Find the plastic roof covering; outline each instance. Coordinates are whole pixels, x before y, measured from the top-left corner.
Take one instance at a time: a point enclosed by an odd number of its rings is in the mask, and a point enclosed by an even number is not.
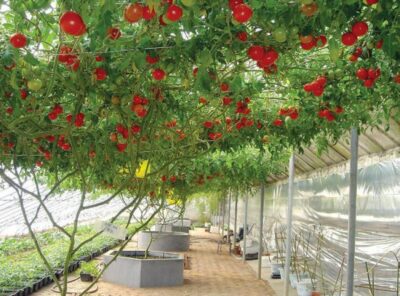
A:
[[[359,169],[357,207],[356,262],[354,271],[356,288],[354,294],[364,296],[371,295],[367,289],[368,283],[365,262],[371,267],[375,265],[374,270],[375,295],[384,296],[391,296],[396,295],[395,290],[397,279],[398,263],[394,254],[400,258],[400,178],[400,157],[376,162]],[[349,192],[349,175],[348,170],[339,170],[333,173],[327,168],[324,174],[310,178],[295,179],[293,217],[294,245],[297,249],[297,262],[303,261],[304,257],[312,258],[314,263],[308,264],[312,271],[316,261],[318,266],[316,272],[324,275],[325,283],[329,282],[331,287],[338,276],[341,264],[347,253],[348,196]],[[264,245],[268,251],[279,249],[282,256],[285,247],[287,203],[288,186],[284,181],[267,185],[265,194],[264,233]],[[259,215],[260,193],[258,192],[249,199],[248,213],[248,223],[252,230],[251,238],[257,241],[259,230]],[[238,215],[238,227],[242,227],[244,218],[244,205],[242,197],[239,202]],[[234,207],[232,207],[230,225],[234,226]],[[343,278],[342,291],[345,286],[346,277],[344,271]],[[333,295],[332,291],[327,295]]]
[[[302,154],[297,153],[296,158],[295,167],[296,175],[302,175],[334,165],[341,163],[346,162],[350,159],[350,155],[349,134],[347,134],[335,144],[329,146],[328,150],[320,155],[318,155],[315,145],[311,145],[310,147],[304,147],[304,153]],[[359,157],[382,153],[400,146],[400,125],[392,116],[388,123],[391,128],[387,131],[387,126],[383,124],[374,128],[368,128],[364,133],[359,136]],[[287,171],[286,173],[269,177],[268,180],[271,183],[278,181],[288,179]]]
[[[0,237],[19,235],[23,235],[28,233],[22,214],[17,196],[14,189],[1,182],[2,189],[0,193]],[[54,216],[56,222],[63,226],[71,224],[73,221],[80,202],[80,193],[76,191],[65,192],[65,193],[53,196],[46,200],[46,205]],[[124,203],[122,198],[118,197],[107,204],[91,209],[83,211],[79,220],[82,223],[98,220],[105,220],[110,218],[123,208]],[[33,225],[34,231],[42,231],[53,227],[44,210],[40,209],[38,216]],[[34,198],[25,194],[23,197],[28,217],[34,217],[38,208],[39,202]],[[86,205],[97,202],[108,197],[106,196],[95,199],[91,199],[89,194]],[[26,189],[34,190],[34,183],[32,182],[27,184]],[[48,188],[41,186],[41,193],[47,192]]]

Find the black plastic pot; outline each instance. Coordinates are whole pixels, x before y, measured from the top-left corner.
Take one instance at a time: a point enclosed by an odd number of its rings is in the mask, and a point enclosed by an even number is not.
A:
[[[95,279],[94,278],[91,274],[85,272],[81,272],[80,275],[80,277],[81,281],[86,282],[91,282]]]
[[[64,270],[60,269],[56,271],[55,274],[55,275],[57,278],[58,279],[63,275],[63,271]]]
[[[28,295],[32,294],[32,288],[30,287],[25,287],[23,292],[23,296],[30,296]]]

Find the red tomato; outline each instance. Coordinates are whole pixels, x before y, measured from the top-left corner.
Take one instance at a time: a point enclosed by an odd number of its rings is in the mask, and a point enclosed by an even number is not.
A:
[[[59,22],[61,30],[68,34],[75,36],[79,36],[83,35],[86,31],[86,26],[81,16],[77,13],[73,11],[66,11],[61,17]]]
[[[366,22],[361,21],[356,23],[352,26],[352,33],[357,36],[361,36],[365,35],[368,31],[368,26]]]
[[[261,46],[256,45],[252,45],[248,50],[248,52],[247,53],[250,58],[256,61],[260,61],[264,56],[265,52],[264,48]]]
[[[148,20],[148,21],[152,19],[156,16],[156,13],[154,9],[150,10],[149,6],[144,6],[143,9],[143,19]]]
[[[96,68],[94,74],[95,72],[96,78],[96,80],[101,81],[106,79],[107,75],[107,73],[105,69],[101,68]]]
[[[242,31],[243,32],[238,32],[236,35],[237,39],[238,39],[243,42],[247,41],[247,39],[248,37],[246,32]]]
[[[170,21],[174,22],[179,21],[183,14],[183,12],[182,8],[176,5],[173,4],[169,6],[166,12],[166,16]]]
[[[244,23],[250,20],[253,14],[253,11],[251,7],[245,4],[240,4],[236,6],[235,6],[233,10],[233,17],[236,21],[240,23]]]
[[[356,74],[357,78],[361,80],[364,80],[368,79],[368,72],[365,68],[361,68],[357,70]]]
[[[109,27],[107,34],[108,38],[112,39],[113,40],[119,39],[121,37],[121,33],[119,29],[117,28],[111,27],[110,29]]]
[[[232,11],[236,6],[237,6],[241,4],[243,4],[243,0],[229,0],[229,6]]]
[[[346,46],[351,46],[355,44],[357,40],[357,36],[355,35],[351,32],[347,32],[342,35],[342,43]]]
[[[153,70],[152,75],[155,80],[163,80],[165,78],[166,74],[164,70],[158,68],[158,69]]]
[[[131,23],[134,23],[139,21],[143,16],[143,7],[141,4],[137,3],[133,4],[130,4],[126,6],[124,12],[124,16],[125,20]]]
[[[9,40],[11,45],[15,48],[21,48],[25,47],[27,43],[27,39],[26,36],[21,33],[16,33],[12,35]]]

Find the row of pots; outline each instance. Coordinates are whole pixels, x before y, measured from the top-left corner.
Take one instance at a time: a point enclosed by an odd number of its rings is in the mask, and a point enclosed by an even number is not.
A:
[[[25,287],[15,292],[11,292],[13,293],[8,296],[27,296],[54,282],[51,276],[47,276],[34,283],[29,287]],[[120,243],[116,243],[102,248],[102,249],[96,251],[89,255],[80,257],[77,261],[73,261],[68,268],[68,272],[70,273],[76,270],[80,267],[80,261],[89,261],[98,256],[109,251],[111,249],[118,245]],[[64,269],[56,269],[55,276],[59,279],[63,275]]]
[[[319,291],[314,291],[311,279],[309,273],[305,272],[304,273],[298,274],[294,273],[290,273],[289,277],[290,283],[292,288],[297,290],[297,292],[298,296],[319,296],[321,295]],[[279,263],[273,263],[271,264],[272,272],[272,276],[275,277],[280,276],[278,277],[283,278],[285,277],[283,264]]]

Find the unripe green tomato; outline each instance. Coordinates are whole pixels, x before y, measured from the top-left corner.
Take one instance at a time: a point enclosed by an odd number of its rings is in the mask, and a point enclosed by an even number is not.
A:
[[[287,34],[286,29],[282,28],[278,28],[273,32],[273,36],[276,41],[281,43],[286,41],[287,39]]]
[[[30,90],[34,91],[38,91],[42,88],[42,84],[43,85],[41,80],[39,79],[34,79],[29,81],[28,81],[27,85]]]
[[[187,7],[192,7],[195,3],[196,5],[196,0],[181,0],[182,4],[186,6]]]

